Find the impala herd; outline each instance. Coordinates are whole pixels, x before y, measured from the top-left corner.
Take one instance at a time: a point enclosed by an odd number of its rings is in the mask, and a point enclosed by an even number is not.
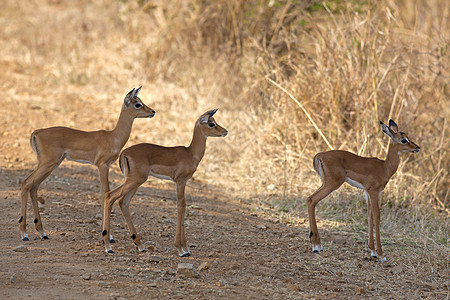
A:
[[[125,97],[117,124],[113,130],[83,131],[65,127],[54,127],[36,130],[31,134],[30,143],[38,162],[36,169],[21,183],[21,213],[19,224],[22,241],[29,241],[26,231],[26,219],[28,195],[30,196],[35,216],[34,222],[41,239],[48,239],[43,227],[39,211],[38,201],[44,203],[43,199],[37,195],[38,187],[64,159],[95,165],[98,169],[101,186],[101,195],[103,210],[103,228],[102,235],[106,252],[113,253],[111,246],[114,241],[110,229],[110,219],[112,207],[117,200],[130,232],[131,238],[141,252],[146,250],[133,224],[129,209],[130,202],[139,187],[151,176],[175,181],[177,194],[177,219],[175,243],[179,256],[184,257],[190,255],[185,235],[184,220],[186,208],[185,187],[188,180],[192,177],[204,155],[207,137],[225,137],[229,132],[217,123],[213,117],[218,109],[208,111],[201,115],[195,123],[192,140],[189,146],[166,147],[147,143],[138,144],[121,151],[129,138],[134,118],[152,118],[156,112],[144,104],[138,95],[142,87],[130,91]],[[310,232],[309,236],[313,252],[318,253],[323,251],[315,218],[315,208],[318,202],[337,189],[345,182],[364,191],[367,203],[368,223],[368,245],[371,251],[371,256],[386,261],[381,248],[379,195],[398,168],[401,152],[417,153],[421,148],[411,141],[405,133],[400,131],[394,120],[389,120],[388,126],[380,122],[382,132],[390,138],[389,149],[385,160],[374,158],[362,157],[346,151],[334,150],[316,154],[313,159],[313,166],[323,184],[306,200],[308,209]],[[126,180],[119,186],[110,191],[109,178],[109,168],[116,159]],[[375,226],[376,249],[374,243],[373,232]]]

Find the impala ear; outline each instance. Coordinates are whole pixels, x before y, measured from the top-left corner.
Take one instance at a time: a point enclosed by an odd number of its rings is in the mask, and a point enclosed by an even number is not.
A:
[[[202,114],[204,115],[200,116],[199,120],[198,120],[200,124],[204,124],[208,123],[209,117],[210,119],[209,115],[205,114]]]
[[[141,85],[135,92],[134,96],[137,97],[142,87]]]
[[[380,121],[380,125],[383,132],[384,133],[392,139],[393,139],[393,136],[391,131],[389,127],[387,127],[384,123]]]
[[[124,100],[124,104],[127,106],[129,106],[129,105],[131,101],[131,99],[135,98],[134,97],[135,91],[134,87],[126,96]]]
[[[218,109],[213,109],[215,110],[211,110],[206,112],[201,116],[200,115],[199,122],[200,124],[204,124],[208,123],[212,116],[216,113]]]
[[[391,119],[389,121],[389,127],[391,130],[392,131],[395,133],[399,132],[398,131],[398,127],[396,123]]]
[[[206,114],[208,114],[210,119],[217,111],[219,109],[217,108],[215,109],[214,109],[205,113]]]

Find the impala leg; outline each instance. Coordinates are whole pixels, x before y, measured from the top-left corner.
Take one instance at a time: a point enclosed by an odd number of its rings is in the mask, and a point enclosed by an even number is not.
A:
[[[174,244],[178,251],[180,257],[190,256],[190,252],[187,246],[187,242],[185,234],[185,228],[184,223],[186,208],[185,189],[186,181],[177,181],[177,226],[176,233],[175,244]]]
[[[105,194],[110,191],[109,178],[109,166],[105,164],[103,164],[98,166],[100,182],[101,185],[100,198],[102,205],[102,212],[104,209],[104,204]],[[115,241],[111,233],[110,233],[109,237],[110,241],[110,243],[115,243]]]
[[[27,236],[26,229],[26,223],[27,205],[28,197],[32,185],[32,181],[36,170],[35,170],[22,182],[21,189],[21,216],[19,220],[19,226],[21,234],[21,239],[24,241],[29,241],[28,234]]]
[[[112,207],[114,203],[117,199],[121,197],[122,193],[122,189],[123,185],[122,185],[105,194],[103,209],[102,235],[103,240],[105,248],[105,252],[110,253],[114,253],[111,247],[110,242],[110,219]]]
[[[108,193],[110,189],[109,182],[109,166],[105,164],[103,164],[98,166],[99,171],[99,175],[101,187],[100,195],[101,197],[101,201],[105,200],[104,199],[104,196],[107,191]]]
[[[378,201],[379,192],[377,191],[375,192],[369,192],[369,194],[371,201],[373,220],[375,228],[376,247],[376,251],[378,255],[382,261],[386,261],[386,259],[383,255],[382,250],[380,232],[380,210],[379,206]]]
[[[377,258],[377,253],[375,249],[373,235],[373,220],[372,207],[371,200],[367,191],[364,191],[364,195],[366,200],[368,217],[368,247],[370,248],[372,257]]]
[[[312,245],[312,249],[314,253],[319,253],[319,251],[323,251],[323,247],[321,244],[315,216],[315,208],[318,203],[319,202],[333,191],[337,189],[344,182],[332,184],[325,184],[325,181],[320,188],[309,197],[308,196],[307,203],[308,210],[310,229],[310,241]]]
[[[133,224],[131,216],[129,210],[129,206],[131,198],[133,197],[137,190],[139,186],[138,184],[137,186],[126,188],[124,187],[123,191],[124,197],[123,196],[119,202],[119,204],[120,208],[129,228],[130,233],[133,241],[136,245],[137,246],[139,251],[141,252],[145,252],[146,250],[143,244],[142,243],[140,236],[138,235],[136,230]]]
[[[35,217],[34,221],[36,230],[38,231],[41,238],[42,239],[48,239],[48,238],[45,232],[44,232],[41,218],[39,210],[37,192],[38,189],[40,184],[38,183],[31,188],[30,195],[32,200],[32,204],[35,216]]]
[[[37,191],[42,181],[44,181],[59,164],[61,162],[51,162],[44,164],[39,164],[35,171],[34,171],[26,178],[22,184],[21,190],[22,202],[21,211],[22,215],[19,221],[22,239],[23,241],[27,241],[28,237],[26,233],[26,214],[27,206],[28,194],[30,194],[32,205],[34,211],[35,217],[34,221],[36,229],[40,235],[41,239],[48,239],[48,238],[43,229],[38,203],[41,199],[37,197]]]

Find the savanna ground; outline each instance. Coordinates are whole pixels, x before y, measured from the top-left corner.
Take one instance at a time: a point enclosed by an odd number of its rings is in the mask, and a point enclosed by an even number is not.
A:
[[[248,298],[252,299],[311,298],[360,298],[449,299],[448,142],[447,138],[449,64],[448,53],[450,3],[446,1],[317,2],[313,1],[53,1],[4,1],[0,10],[0,126],[0,200],[2,239],[0,243],[0,296],[6,299],[41,298],[113,299],[142,298]],[[231,132],[226,138],[208,139],[206,154],[187,190],[187,235],[192,257],[179,258],[173,245],[176,218],[175,185],[152,178],[140,188],[131,205],[135,225],[150,251],[138,254],[131,240],[119,208],[114,206],[111,229],[115,237],[114,255],[105,254],[101,239],[101,209],[97,171],[93,166],[64,162],[41,186],[40,193],[47,201],[41,206],[44,228],[50,240],[40,240],[34,230],[32,209],[28,211],[29,242],[21,242],[17,221],[20,213],[20,183],[36,166],[28,138],[33,129],[61,125],[87,130],[114,128],[124,96],[132,88],[143,84],[140,98],[157,112],[155,118],[136,120],[127,146],[145,141],[168,145],[189,144],[195,119],[206,110],[220,107],[215,119]],[[381,232],[386,264],[369,257],[366,208],[361,192],[344,186],[318,205],[319,228],[325,251],[317,256],[310,251],[305,200],[320,184],[311,162],[314,153],[328,148],[320,130],[334,148],[345,149],[368,156],[384,157],[388,140],[379,132],[378,119],[386,122],[391,116],[423,149],[418,155],[403,155],[399,171],[388,184],[382,200]],[[183,262],[192,263],[197,271],[196,278],[177,275],[177,264]],[[317,129],[294,102],[268,79],[288,89],[315,121]],[[110,173],[112,187],[123,181],[116,163]]]

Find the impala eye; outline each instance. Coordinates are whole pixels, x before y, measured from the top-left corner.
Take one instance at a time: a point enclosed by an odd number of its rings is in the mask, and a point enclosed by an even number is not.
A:
[[[408,143],[408,141],[405,137],[404,139],[401,139],[401,143],[404,144]]]
[[[138,103],[137,103],[134,105],[136,109],[138,109],[142,107],[142,104]]]
[[[210,127],[214,127],[216,124],[213,122],[209,122],[211,123],[208,123],[209,128]]]

